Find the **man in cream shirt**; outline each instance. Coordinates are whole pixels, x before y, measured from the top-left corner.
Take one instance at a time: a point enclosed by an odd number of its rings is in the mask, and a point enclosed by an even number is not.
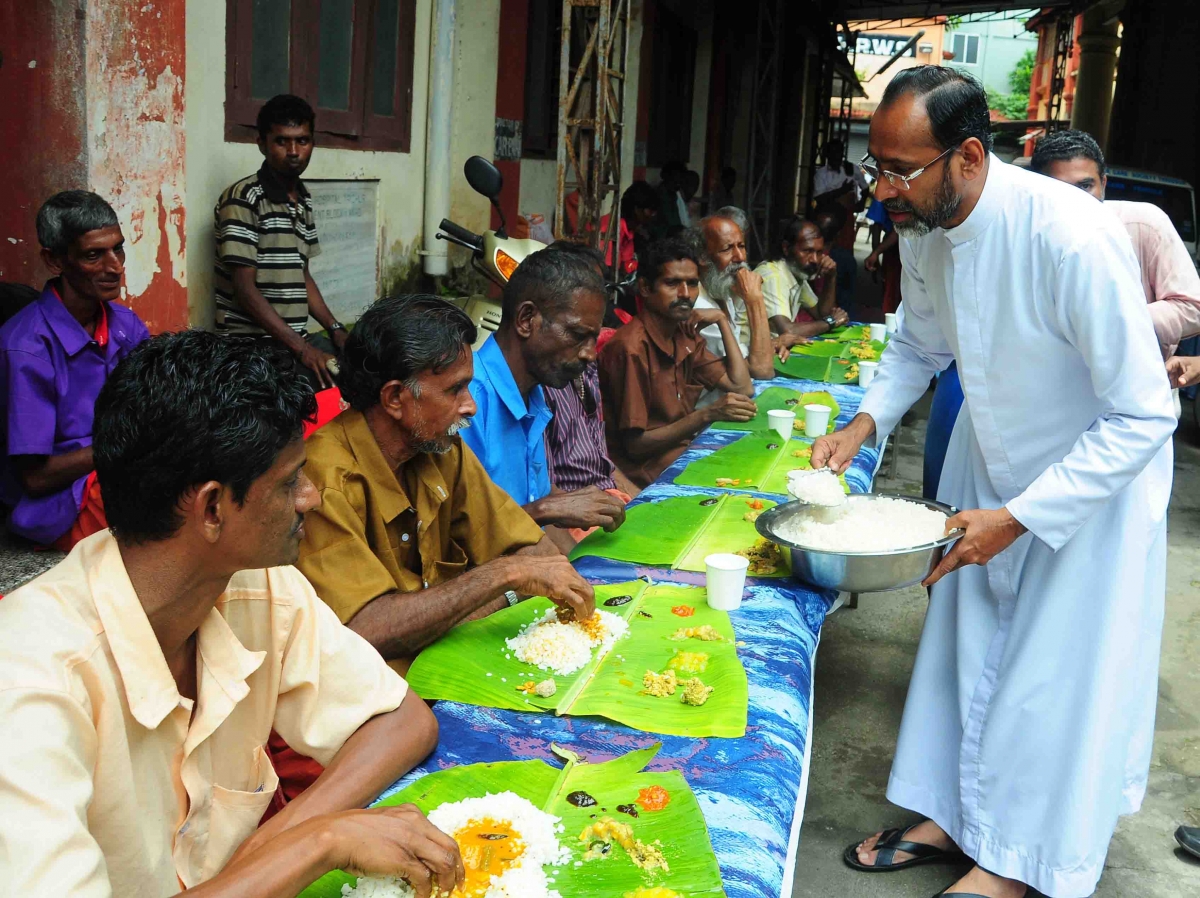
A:
[[[426,896],[434,879],[445,890],[464,875],[456,846],[412,807],[358,811],[435,746],[438,725],[427,707],[360,637],[343,627],[294,567],[306,512],[320,500],[304,473],[303,423],[316,409],[311,390],[283,351],[192,330],[147,340],[115,370],[97,400],[93,450],[111,529],[86,538],[60,565],[0,601],[0,797],[0,876],[5,894],[96,896],[264,896],[290,898],[328,870],[343,867],[406,877]],[[315,784],[259,829],[278,781],[263,747],[273,728],[296,750],[327,767]]]

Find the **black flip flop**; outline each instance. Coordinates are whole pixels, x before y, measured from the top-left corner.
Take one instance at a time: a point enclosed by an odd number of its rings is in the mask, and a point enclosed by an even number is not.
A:
[[[843,855],[844,862],[853,869],[864,872],[892,872],[931,863],[952,864],[967,861],[966,856],[956,849],[947,850],[926,844],[907,841],[903,838],[913,827],[892,829],[882,833],[874,849],[879,852],[875,864],[867,865],[860,862],[857,857],[858,847],[861,841],[848,846]],[[914,856],[910,859],[894,863],[892,861],[897,850]]]

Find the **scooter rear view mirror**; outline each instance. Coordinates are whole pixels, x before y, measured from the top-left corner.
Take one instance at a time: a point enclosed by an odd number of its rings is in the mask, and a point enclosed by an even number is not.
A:
[[[500,220],[500,228],[495,232],[500,239],[507,239],[505,216],[498,201],[503,185],[503,176],[494,164],[478,155],[468,158],[464,165],[464,174],[470,186],[477,192],[488,198],[495,209]]]
[[[501,173],[494,164],[480,156],[476,155],[466,160],[464,167],[464,174],[470,186],[477,192],[495,202],[499,197],[503,187],[503,178]]]

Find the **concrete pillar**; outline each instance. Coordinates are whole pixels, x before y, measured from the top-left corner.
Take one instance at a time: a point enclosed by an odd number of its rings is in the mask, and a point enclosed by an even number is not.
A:
[[[1080,58],[1070,122],[1072,128],[1089,132],[1103,148],[1107,145],[1118,50],[1120,43],[1118,32],[1118,20],[1103,5],[1084,12],[1081,32],[1079,36]]]

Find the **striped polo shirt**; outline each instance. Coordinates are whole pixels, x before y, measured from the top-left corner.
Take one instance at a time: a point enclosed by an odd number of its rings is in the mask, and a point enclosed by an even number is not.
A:
[[[262,295],[292,330],[303,333],[309,316],[305,272],[309,260],[320,252],[310,194],[300,182],[298,202],[291,201],[283,184],[264,163],[258,172],[235,183],[222,194],[215,209],[216,257],[214,283],[216,298],[216,331],[224,334],[261,335],[265,332],[246,313],[234,297],[230,269],[238,264],[256,268],[255,282]]]

